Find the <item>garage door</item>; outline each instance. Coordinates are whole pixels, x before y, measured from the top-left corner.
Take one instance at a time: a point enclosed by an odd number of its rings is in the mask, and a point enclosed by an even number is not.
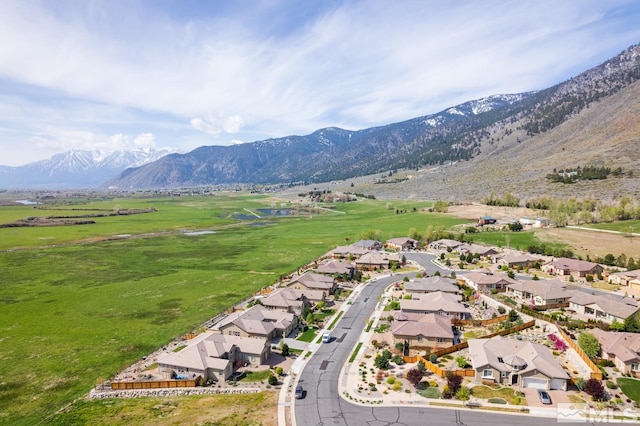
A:
[[[534,378],[524,378],[523,381],[523,387],[526,388],[543,389],[547,389],[547,386],[548,380],[544,379]]]
[[[551,379],[550,385],[550,389],[553,390],[566,390],[566,387],[567,381],[563,379]]]

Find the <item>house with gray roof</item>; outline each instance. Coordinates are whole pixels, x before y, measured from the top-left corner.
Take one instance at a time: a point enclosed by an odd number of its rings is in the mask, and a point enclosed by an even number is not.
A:
[[[357,247],[352,245],[346,246],[338,246],[331,251],[331,255],[335,258],[341,259],[343,258],[352,259],[356,259],[365,254],[369,252],[369,250],[361,247]]]
[[[313,272],[305,272],[304,274],[293,277],[287,285],[287,287],[302,290],[318,290],[324,292],[325,296],[326,297],[334,293],[336,289],[337,285],[334,277]]]
[[[317,267],[317,272],[323,274],[346,277],[348,279],[352,279],[355,274],[355,265],[351,263],[339,259],[337,260],[332,260],[328,262],[322,264]]]
[[[635,269],[637,270],[626,271],[613,273],[609,275],[608,280],[609,283],[617,285],[630,286],[630,283],[635,280],[640,280],[640,269]]]
[[[390,249],[401,251],[408,251],[416,249],[419,247],[419,241],[412,238],[406,237],[399,238],[393,238],[386,241],[385,246]]]
[[[569,377],[552,353],[546,346],[524,340],[509,339],[499,336],[488,339],[468,339],[468,346],[470,362],[476,372],[475,380],[485,383],[494,383],[540,389],[553,390],[557,389],[566,390]]]

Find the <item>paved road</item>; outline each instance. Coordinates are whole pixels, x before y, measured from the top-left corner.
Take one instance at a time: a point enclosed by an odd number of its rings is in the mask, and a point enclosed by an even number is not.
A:
[[[341,398],[338,393],[338,381],[341,368],[350,355],[369,319],[373,312],[379,296],[385,287],[407,275],[412,278],[416,273],[407,273],[378,279],[364,287],[353,301],[349,310],[345,313],[332,332],[334,340],[330,343],[322,345],[309,360],[300,375],[299,381],[306,391],[305,399],[294,400],[296,426],[346,425],[374,425],[378,426],[407,425],[493,425],[546,425],[555,423],[554,419],[499,414],[474,411],[430,408],[426,407],[378,407],[354,405]],[[434,257],[423,253],[411,253],[406,255],[408,259],[419,260],[432,274],[437,267],[429,261]]]

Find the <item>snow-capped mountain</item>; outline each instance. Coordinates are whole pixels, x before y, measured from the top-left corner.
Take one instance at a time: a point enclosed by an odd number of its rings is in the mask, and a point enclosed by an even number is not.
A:
[[[95,187],[119,173],[130,167],[138,167],[157,160],[169,154],[177,152],[174,148],[164,148],[159,150],[147,149],[107,151],[97,150],[92,151],[84,150],[72,150],[52,156],[51,158],[16,167],[6,166],[0,166],[0,188],[21,189],[29,188],[34,189],[42,188],[51,189],[80,188],[90,188]]]

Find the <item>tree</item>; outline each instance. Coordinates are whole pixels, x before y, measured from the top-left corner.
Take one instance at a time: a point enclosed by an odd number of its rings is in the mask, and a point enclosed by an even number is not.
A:
[[[281,352],[283,356],[288,356],[290,352],[290,349],[288,345],[289,344],[283,343],[282,347]]]
[[[470,399],[470,390],[467,386],[463,386],[455,393],[456,398],[462,401],[466,401]]]
[[[581,333],[578,339],[578,344],[585,354],[591,358],[594,358],[598,356],[601,348],[598,339],[594,335],[587,332],[583,332],[585,333]]]
[[[629,332],[636,333],[640,333],[640,321],[638,317],[637,313],[625,318],[624,323],[624,331]]]
[[[274,386],[278,384],[278,380],[276,376],[274,375],[270,375],[268,378],[268,384]]]
[[[605,395],[605,391],[601,381],[596,379],[590,378],[585,383],[584,391],[589,395],[596,401],[603,400]]]
[[[421,381],[423,377],[424,373],[417,368],[416,368],[408,370],[406,378],[414,387],[417,387]]]
[[[423,373],[423,376],[425,373],[426,375],[427,369],[423,361],[421,360],[420,360],[417,365],[416,367],[419,371]]]
[[[319,310],[323,310],[326,306],[326,302],[322,300],[316,303],[316,309]]]
[[[392,355],[392,353],[388,350],[384,350],[382,353],[377,355],[374,361],[374,363],[375,367],[380,368],[378,369],[384,370],[388,369]]]
[[[518,320],[519,316],[519,314],[513,309],[511,309],[508,314],[508,319],[510,322],[514,322]]]
[[[624,323],[620,322],[616,319],[614,317],[614,319],[610,325],[610,329],[613,331],[623,331],[625,327]]]
[[[313,313],[309,312],[305,319],[306,323],[309,325],[313,324],[315,319]]]
[[[446,377],[447,381],[447,385],[451,393],[454,395],[458,392],[462,383],[463,379],[462,377],[451,373],[448,373]]]

